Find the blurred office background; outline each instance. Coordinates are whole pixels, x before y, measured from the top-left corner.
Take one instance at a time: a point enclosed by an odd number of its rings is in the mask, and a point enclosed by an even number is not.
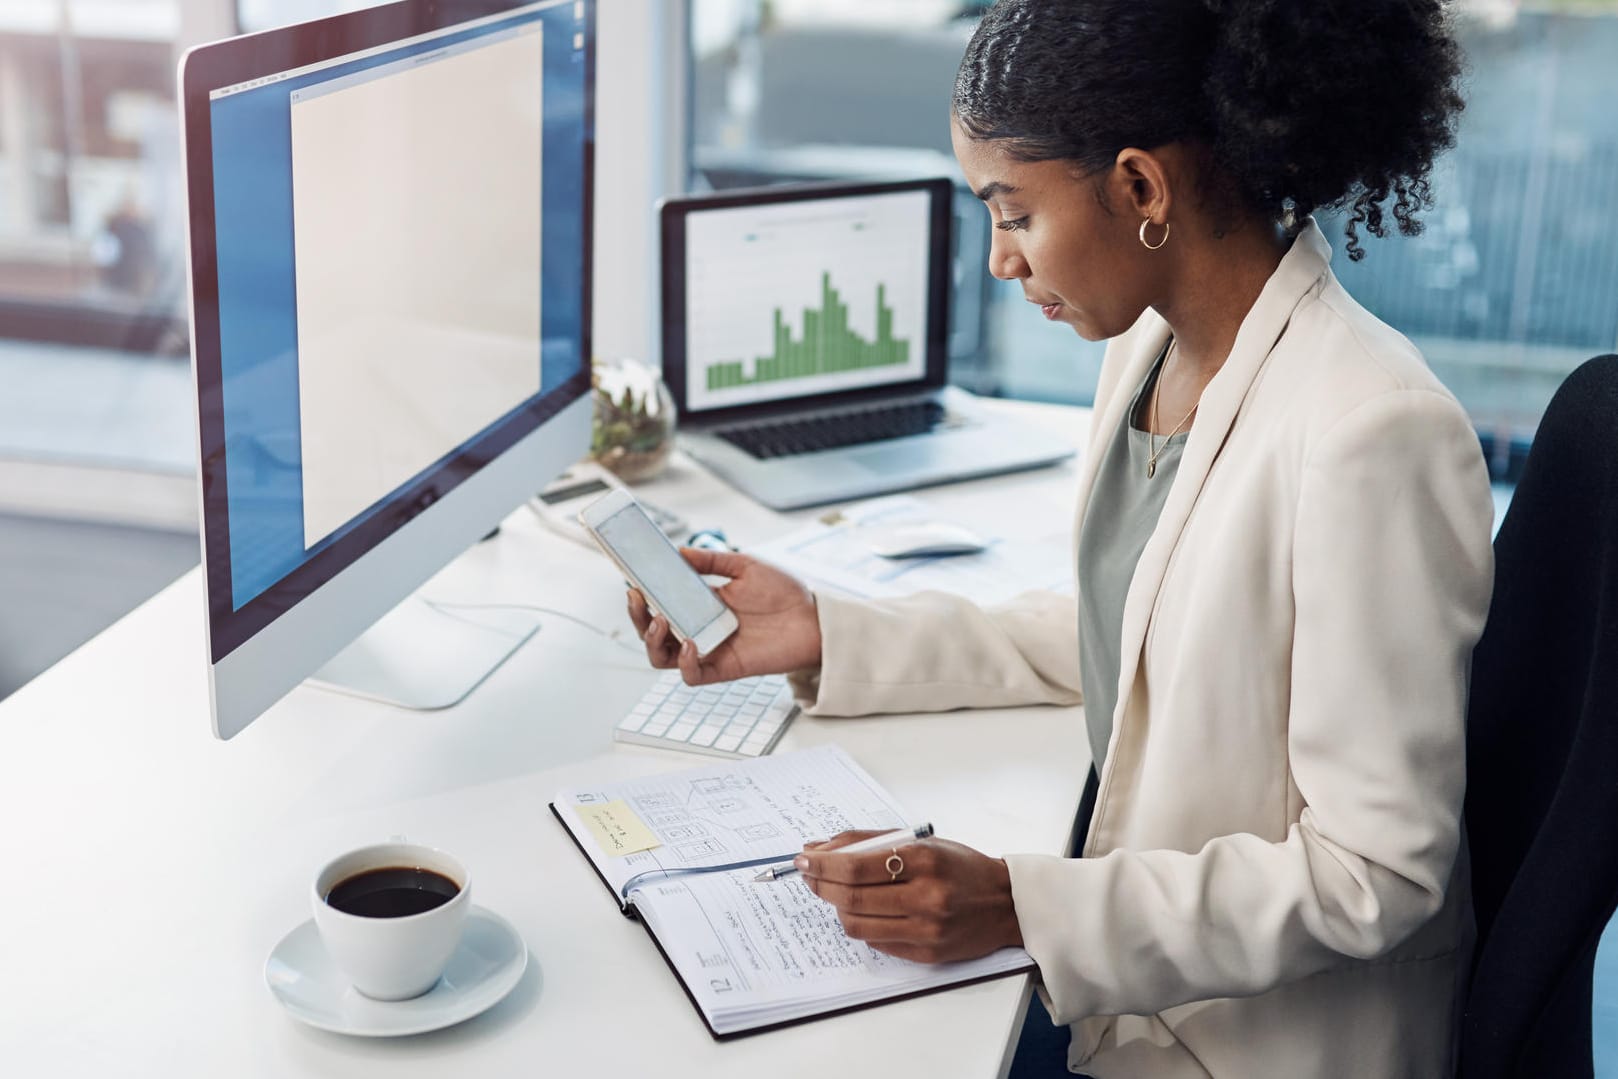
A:
[[[195,42],[362,6],[367,0],[6,0],[0,7],[0,693],[3,697],[196,562],[182,187],[173,77],[178,53]],[[1562,377],[1586,357],[1618,348],[1618,68],[1618,0],[1465,0],[1456,11],[1471,70],[1459,144],[1433,177],[1437,202],[1422,237],[1370,240],[1363,264],[1337,259],[1336,271],[1360,301],[1412,337],[1472,414],[1505,503],[1545,404]],[[610,350],[651,350],[650,199],[662,193],[814,178],[957,173],[949,149],[947,103],[956,65],[982,5],[971,0],[608,0],[601,30],[602,127],[603,229],[614,229],[615,295],[645,297],[638,338],[602,342]],[[987,214],[962,190],[952,351],[957,382],[980,393],[1087,404],[1102,350],[1032,316],[1015,286],[986,276]],[[1598,1073],[1618,1077],[1618,997],[1607,974],[1597,1002]],[[613,151],[615,116],[636,117],[641,133]]]
[[[1513,478],[1546,403],[1563,376],[1589,356],[1618,346],[1618,186],[1618,68],[1618,2],[1478,3],[1460,5],[1459,33],[1472,67],[1459,143],[1434,176],[1436,203],[1421,237],[1366,241],[1370,256],[1358,265],[1339,257],[1334,268],[1356,298],[1414,339],[1473,416],[1501,480]],[[946,106],[955,70],[981,4],[959,0],[692,0],[692,184],[718,187],[822,175],[927,171],[954,175]],[[1068,329],[1030,319],[1016,283],[991,282],[974,266],[959,277],[960,305],[971,325],[957,337],[959,380],[981,393],[1087,403],[1102,349],[1076,340]],[[966,249],[976,255],[987,241],[987,216],[974,203],[965,208]],[[1321,222],[1340,251],[1340,221]]]

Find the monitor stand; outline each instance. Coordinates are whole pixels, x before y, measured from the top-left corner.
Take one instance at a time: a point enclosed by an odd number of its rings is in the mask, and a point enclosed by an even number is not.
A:
[[[312,676],[309,685],[419,711],[443,710],[459,703],[541,628],[540,614],[532,610],[494,605],[436,603],[413,595],[383,617]]]

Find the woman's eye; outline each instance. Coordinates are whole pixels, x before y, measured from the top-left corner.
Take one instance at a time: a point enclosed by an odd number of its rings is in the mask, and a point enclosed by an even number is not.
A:
[[[1024,216],[1019,218],[1009,219],[1004,219],[996,223],[995,227],[1003,231],[1019,231],[1024,230],[1027,226],[1028,217]]]

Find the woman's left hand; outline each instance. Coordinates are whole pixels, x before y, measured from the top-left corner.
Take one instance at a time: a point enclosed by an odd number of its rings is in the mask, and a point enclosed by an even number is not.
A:
[[[1008,946],[1021,946],[1022,939],[1013,904],[1008,868],[1002,860],[991,858],[961,844],[935,837],[901,846],[898,850],[839,853],[837,848],[881,833],[849,830],[822,844],[810,845],[795,861],[812,893],[835,906],[846,934],[883,952],[906,959],[932,963],[975,958]],[[895,880],[891,868],[902,865]]]

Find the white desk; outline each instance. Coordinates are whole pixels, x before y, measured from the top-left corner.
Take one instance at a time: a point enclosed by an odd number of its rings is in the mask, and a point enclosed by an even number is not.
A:
[[[1009,978],[722,1044],[713,1042],[642,927],[624,918],[546,807],[562,785],[691,767],[700,757],[614,745],[610,730],[654,677],[642,659],[558,617],[454,711],[418,715],[302,687],[228,744],[209,735],[200,577],[193,571],[0,705],[0,1073],[9,1076],[528,1076],[993,1076],[1004,1071],[1029,993],[1028,978]],[[331,853],[396,834],[454,851],[474,873],[474,901],[505,914],[525,936],[532,958],[523,982],[503,1004],[457,1028],[401,1040],[354,1039],[311,1030],[287,1016],[264,987],[262,964],[279,937],[306,918],[311,875]],[[796,719],[779,751],[836,741],[939,833],[992,852],[1064,850],[1089,761],[1078,709],[1034,708],[848,720]],[[471,550],[423,589],[434,599],[534,603],[628,631],[621,581],[606,561],[549,533],[522,511],[494,539]],[[993,522],[1001,534],[1043,533],[1071,512],[1072,465],[921,492],[943,512]],[[801,520],[768,512],[681,461],[644,494],[686,515],[694,527],[721,527],[744,549]],[[1085,410],[1012,406],[1081,440],[1089,418]]]

